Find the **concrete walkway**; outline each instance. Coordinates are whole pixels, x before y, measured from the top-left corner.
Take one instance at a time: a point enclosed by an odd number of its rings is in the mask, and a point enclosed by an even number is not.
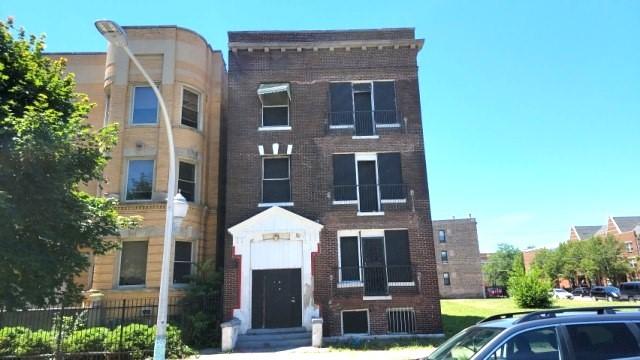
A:
[[[265,352],[229,353],[219,353],[215,354],[201,355],[191,359],[218,360],[226,359],[233,360],[282,359],[319,360],[324,360],[328,359],[335,360],[372,360],[376,359],[401,360],[411,360],[425,358],[428,354],[434,350],[426,349],[390,350],[386,351],[381,350],[343,351],[331,350],[327,348],[300,347],[300,348],[279,351]]]

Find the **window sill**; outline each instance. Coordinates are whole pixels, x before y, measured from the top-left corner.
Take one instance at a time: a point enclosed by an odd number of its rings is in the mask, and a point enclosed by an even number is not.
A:
[[[388,286],[392,287],[410,287],[415,286],[415,282],[411,281],[412,282],[390,282],[389,281]]]
[[[334,205],[354,205],[358,204],[358,200],[335,200],[331,203]]]
[[[394,123],[396,124],[376,124],[376,128],[400,128],[400,124],[398,123]]]
[[[180,124],[179,124],[178,128],[188,130],[190,130],[197,133],[201,135],[205,135],[204,134],[202,129],[193,127],[188,125]]]
[[[369,135],[365,136],[352,136],[352,139],[379,139],[379,136],[377,135]]]
[[[354,127],[354,125],[330,125],[329,128],[332,129],[353,129]]]
[[[357,212],[357,216],[383,216],[384,214],[384,212]]]
[[[158,122],[154,123],[147,123],[137,124],[130,122],[128,123],[128,127],[134,128],[137,127],[159,127],[159,123]]]
[[[121,290],[125,291],[130,290],[136,290],[145,289],[146,287],[146,285],[142,284],[144,285],[118,285],[113,289],[116,290]]]
[[[391,295],[388,295],[384,296],[363,296],[363,300],[365,301],[372,300],[374,301],[379,300],[392,300],[392,296]]]
[[[292,127],[290,126],[262,126],[258,128],[258,131],[288,131],[292,130]]]
[[[406,203],[406,199],[382,199],[381,202],[383,204],[404,203]]]
[[[363,282],[359,281],[341,281],[337,283],[337,288],[352,288],[363,287]]]
[[[131,204],[148,203],[154,202],[153,199],[147,199],[141,200],[143,199],[137,200],[128,200],[126,199],[122,201],[121,205]]]
[[[276,206],[283,207],[289,207],[294,206],[294,203],[292,202],[281,202],[279,203],[260,203],[259,202],[258,207],[272,207]]]

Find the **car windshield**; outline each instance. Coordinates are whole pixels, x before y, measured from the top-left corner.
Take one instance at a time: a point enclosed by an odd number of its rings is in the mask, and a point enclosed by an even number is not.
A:
[[[497,335],[504,330],[504,328],[490,327],[482,327],[476,326],[464,330],[453,337],[438,347],[435,352],[426,359],[431,360],[465,360],[469,359],[481,349],[486,344]]]

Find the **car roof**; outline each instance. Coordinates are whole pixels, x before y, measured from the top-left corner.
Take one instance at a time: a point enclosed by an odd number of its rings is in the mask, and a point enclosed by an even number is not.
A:
[[[613,306],[611,307],[598,307],[557,309],[529,312],[522,312],[516,313],[495,315],[484,320],[477,324],[477,326],[484,327],[496,327],[508,329],[518,329],[534,327],[572,323],[597,322],[624,321],[633,321],[640,322],[640,306]],[[624,309],[629,311],[615,311],[619,309]]]

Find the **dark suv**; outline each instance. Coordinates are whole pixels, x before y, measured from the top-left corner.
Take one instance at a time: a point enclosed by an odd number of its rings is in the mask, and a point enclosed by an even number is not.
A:
[[[590,289],[587,287],[577,287],[572,291],[572,295],[575,296],[579,296],[581,297],[590,295]]]
[[[427,359],[432,360],[585,360],[640,359],[640,313],[637,306],[602,307],[559,309],[522,313],[513,313],[491,316],[457,334],[437,348]]]
[[[628,282],[620,284],[620,300],[636,301],[640,300],[640,281],[635,281],[633,282]]]
[[[590,296],[596,300],[603,299],[609,301],[620,300],[620,291],[618,288],[611,286],[596,286],[591,288]]]

